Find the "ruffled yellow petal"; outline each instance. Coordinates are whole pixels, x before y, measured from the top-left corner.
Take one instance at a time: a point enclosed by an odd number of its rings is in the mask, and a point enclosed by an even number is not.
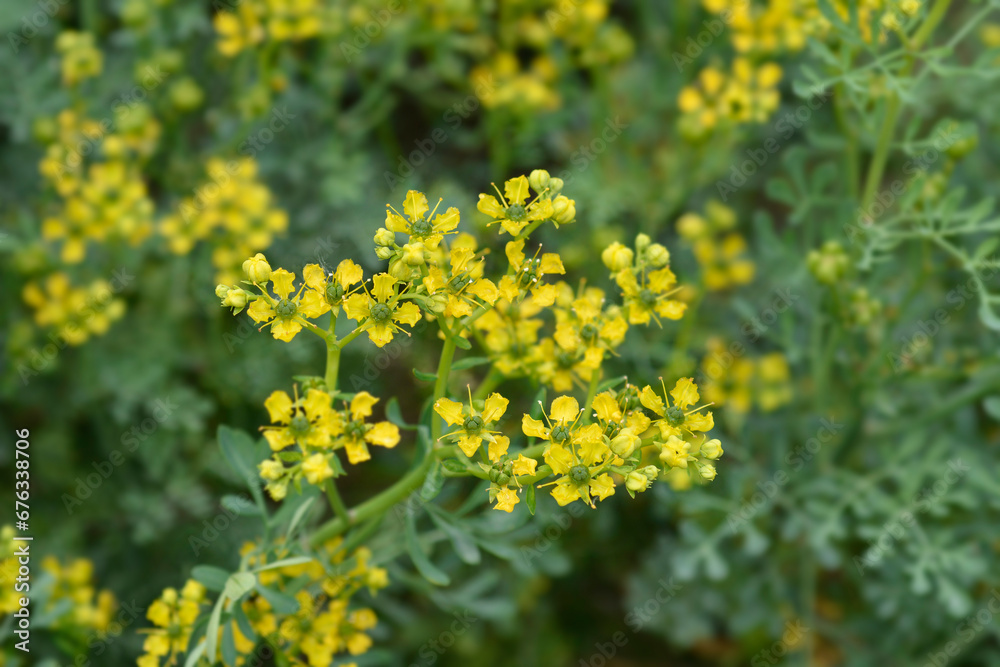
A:
[[[551,406],[550,417],[553,421],[562,423],[571,422],[575,420],[579,414],[580,408],[578,401],[573,396],[560,396],[553,401]]]
[[[364,319],[370,316],[371,300],[366,294],[357,293],[351,296],[344,303],[344,310],[349,318],[359,322]]]
[[[548,430],[543,422],[532,418],[526,414],[522,418],[522,430],[524,434],[530,437],[534,437],[546,439],[549,434]]]
[[[451,426],[453,426],[463,422],[463,405],[455,401],[445,398],[440,398],[434,404],[434,411],[439,415]]]
[[[505,253],[510,264],[516,268],[520,268],[524,264],[525,258],[523,250],[525,244],[524,240],[508,242],[505,247]]]
[[[562,445],[552,444],[547,449],[543,457],[546,463],[551,467],[555,474],[567,474],[571,468],[576,464],[575,458],[570,450]]]
[[[537,467],[537,461],[534,459],[526,457],[522,454],[518,454],[518,458],[512,462],[512,471],[516,476],[535,475]]]
[[[394,277],[387,273],[380,273],[373,277],[374,286],[372,292],[373,296],[379,301],[383,303],[387,301],[394,295],[395,291],[393,288],[397,281]]]
[[[477,204],[477,209],[481,212],[497,219],[503,218],[505,214],[505,210],[500,204],[496,197],[489,195],[480,194],[479,200]]]
[[[495,463],[499,461],[507,452],[509,447],[510,441],[508,437],[501,435],[497,435],[489,442],[488,449],[488,454],[489,460]]]
[[[505,182],[505,198],[510,205],[519,204],[523,205],[527,198],[529,193],[529,184],[527,178],[522,175]]]
[[[498,393],[492,393],[485,401],[482,418],[485,423],[495,422],[504,414],[510,401]]]
[[[563,264],[559,255],[555,253],[544,253],[541,258],[539,268],[543,274],[565,274],[565,269]]]
[[[355,395],[350,404],[350,411],[352,420],[358,421],[368,417],[372,414],[372,407],[380,400],[364,390]]]
[[[294,274],[281,268],[271,271],[271,279],[274,292],[281,298],[287,298],[289,294],[293,291],[294,287],[293,283],[295,278]]]
[[[384,421],[376,423],[366,434],[365,438],[369,443],[388,448],[393,448],[400,442],[400,433],[398,427],[390,422]]]
[[[288,424],[292,416],[293,401],[285,391],[275,391],[265,400],[264,405],[268,412],[272,423]]]
[[[427,198],[423,193],[413,190],[409,190],[406,195],[403,206],[404,212],[411,221],[415,222],[422,219],[429,209]]]
[[[509,488],[504,488],[497,492],[495,509],[504,511],[509,513],[513,511],[514,506],[519,502],[519,498],[516,492]]]
[[[646,408],[651,410],[662,417],[665,412],[665,408],[663,398],[658,395],[648,384],[640,393],[640,403]]]
[[[261,297],[254,300],[250,305],[247,311],[249,316],[256,322],[265,322],[275,318],[275,313],[271,305],[265,298]]]
[[[326,280],[326,276],[324,270],[318,264],[308,264],[303,269],[303,279],[307,286],[313,289],[321,292],[325,290]]]
[[[302,327],[299,323],[294,320],[287,320],[280,318],[276,318],[271,326],[271,332],[274,338],[286,342],[290,342],[297,333],[301,331]]]
[[[393,320],[412,326],[420,320],[421,316],[420,310],[418,306],[411,302],[403,302],[398,305],[395,310],[393,316]]]
[[[345,289],[361,281],[363,277],[363,271],[361,267],[349,259],[345,259],[338,266],[335,273],[335,280]]]
[[[697,403],[699,396],[696,384],[691,378],[681,378],[676,383],[670,394],[676,406],[685,409]]]
[[[617,423],[621,421],[622,415],[617,401],[611,392],[606,391],[595,396],[592,406],[599,419],[604,422],[608,422]]]
[[[615,493],[615,489],[613,481],[609,474],[605,473],[593,479],[589,482],[589,489],[591,494],[595,495],[602,501]]]

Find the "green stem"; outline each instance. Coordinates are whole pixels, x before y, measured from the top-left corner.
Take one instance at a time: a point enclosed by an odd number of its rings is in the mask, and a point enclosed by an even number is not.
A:
[[[862,211],[866,211],[874,199],[886,165],[901,108],[901,101],[898,95],[893,93],[888,102],[877,142],[876,149],[868,169],[861,205]],[[924,22],[914,35],[909,44],[911,54],[908,61],[900,70],[899,78],[905,78],[910,75],[915,65],[913,55],[931,35],[946,13],[951,0],[937,0],[929,12]]]
[[[596,369],[592,373],[587,395],[583,411],[583,424],[589,424],[591,419],[591,410],[593,402],[596,396],[597,390],[602,374],[600,369]]]
[[[325,489],[331,508],[337,517],[346,521],[348,520],[348,514],[347,509],[336,487],[335,481],[331,478],[326,480]]]
[[[453,337],[447,337],[444,346],[442,350],[437,372],[437,377],[434,388],[434,394],[432,400],[432,404],[444,396],[447,389],[447,385],[450,374],[450,370],[456,347]],[[441,436],[443,428],[443,419],[434,413],[432,417],[432,435],[431,439],[432,445],[437,442]]]
[[[335,331],[336,325],[339,315],[339,307],[337,307],[331,313],[329,332],[330,336],[327,340],[327,355],[325,379],[327,390],[331,394],[335,392],[338,378],[341,348],[335,340]]]
[[[473,400],[483,400],[504,378],[503,374],[496,370],[495,366],[491,365],[490,369],[487,375],[477,388],[473,395]]]

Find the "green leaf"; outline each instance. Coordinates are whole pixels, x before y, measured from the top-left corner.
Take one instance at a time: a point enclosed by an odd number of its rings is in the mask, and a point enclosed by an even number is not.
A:
[[[450,472],[459,473],[464,473],[467,469],[465,465],[461,462],[455,459],[446,459],[441,462],[442,467]]]
[[[255,574],[248,572],[238,572],[231,574],[227,581],[222,595],[232,600],[238,600],[255,587],[257,580]]]
[[[312,562],[315,559],[305,556],[297,556],[283,559],[254,569],[250,572],[257,573],[268,570],[290,566],[308,563]]]
[[[469,534],[464,531],[456,524],[450,521],[450,517],[443,516],[437,511],[431,511],[430,515],[432,519],[448,537],[456,553],[463,562],[470,565],[475,565],[481,563],[481,552]]]
[[[258,458],[255,444],[251,437],[244,432],[220,425],[217,432],[217,437],[224,456],[232,469],[246,484],[262,512],[266,511],[257,469]]]
[[[1000,396],[989,396],[984,399],[983,403],[983,407],[986,413],[996,421],[1000,422]]]
[[[263,516],[259,507],[253,503],[244,495],[227,494],[222,498],[221,503],[224,508],[237,515],[246,516]]]
[[[191,577],[205,586],[207,590],[218,592],[222,592],[225,588],[230,573],[223,569],[218,567],[207,565],[197,565],[192,568],[191,573]]]
[[[277,614],[284,615],[292,614],[298,611],[300,606],[298,601],[292,596],[268,587],[258,584],[256,589],[260,594],[269,604]]]
[[[225,595],[220,595],[213,608],[206,631],[205,654],[211,664],[215,664],[217,653],[218,629],[220,623],[223,603],[225,599]]]
[[[491,359],[489,357],[477,356],[472,357],[467,357],[456,362],[451,365],[451,370],[462,370],[490,363]]]
[[[189,652],[186,660],[183,667],[195,667],[204,655],[207,647],[207,642],[201,642],[193,650]]]
[[[425,480],[420,493],[420,497],[425,501],[429,501],[436,497],[440,492],[443,486],[444,482],[443,468],[441,463],[437,463],[432,465]]]
[[[223,662],[226,667],[235,667],[238,656],[235,643],[232,623],[226,623],[223,629],[223,633],[221,647],[222,658]]]
[[[257,638],[257,634],[250,623],[243,608],[243,604],[237,604],[232,606],[232,616],[242,635],[251,641],[256,642]]]
[[[433,373],[429,373],[417,370],[418,369],[414,368],[413,373],[416,378],[423,381],[432,382],[436,382],[437,379],[437,375]]]
[[[615,387],[619,384],[627,380],[627,376],[620,376],[615,378],[611,378],[599,384],[596,393],[600,393],[611,389]]]
[[[467,339],[456,335],[453,339],[455,346],[464,350],[470,350],[472,346],[469,340]]]
[[[526,504],[530,514],[533,516],[535,514],[536,504],[535,486],[533,484],[528,486],[526,492]]]
[[[315,496],[309,498],[298,507],[289,524],[286,534],[286,541],[290,542],[298,525],[303,519],[315,500]]]
[[[386,417],[389,422],[394,424],[401,429],[408,430],[415,430],[418,426],[408,424],[402,415],[397,397],[392,397],[388,402],[385,409]]]
[[[973,258],[974,262],[979,262],[987,258],[1000,244],[1000,237],[994,236],[983,241],[977,248],[974,253]]]
[[[435,566],[429,559],[422,549],[417,533],[414,516],[410,514],[406,519],[405,537],[407,549],[416,568],[421,575],[431,583],[438,586],[447,586],[450,582],[448,575]]]

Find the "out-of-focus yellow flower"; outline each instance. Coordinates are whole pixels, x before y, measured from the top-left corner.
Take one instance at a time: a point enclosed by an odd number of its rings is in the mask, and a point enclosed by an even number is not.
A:
[[[71,31],[64,31],[58,35],[55,46],[58,53],[62,56],[61,67],[63,83],[69,86],[74,86],[85,79],[98,76],[101,72],[103,64],[103,57],[101,52],[95,45],[94,36],[90,33]]]
[[[103,335],[109,328],[112,322],[123,316],[126,303],[115,295],[109,282],[102,280],[93,281],[88,287],[73,287],[65,273],[58,272],[50,275],[41,283],[31,282],[26,285],[22,295],[25,302],[34,309],[34,320],[39,326],[53,329],[57,335],[71,345],[80,345],[93,335]]]

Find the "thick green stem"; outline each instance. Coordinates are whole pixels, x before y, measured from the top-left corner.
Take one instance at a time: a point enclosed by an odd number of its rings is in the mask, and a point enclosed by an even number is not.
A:
[[[591,420],[591,411],[592,405],[597,393],[597,389],[602,375],[600,369],[592,371],[592,372],[587,395],[583,411],[583,418],[582,420],[584,424],[589,424]]]
[[[447,385],[450,374],[450,370],[456,348],[454,338],[450,336],[446,338],[439,362],[432,403],[443,397],[447,389]],[[432,415],[432,443],[436,443],[441,436],[443,428],[443,419],[435,413]]]
[[[330,506],[337,518],[348,520],[348,514],[347,509],[336,487],[335,481],[331,478],[326,481],[325,488],[326,493]]]

